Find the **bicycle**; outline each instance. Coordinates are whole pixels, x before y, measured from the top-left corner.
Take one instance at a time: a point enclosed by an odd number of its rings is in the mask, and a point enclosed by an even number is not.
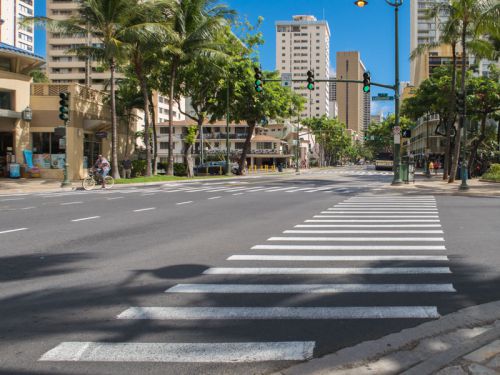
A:
[[[95,187],[97,183],[102,185],[102,176],[92,170],[89,170],[89,174],[87,177],[83,179],[82,184],[83,189],[87,191],[91,190]],[[104,177],[104,181],[105,183],[106,189],[108,189],[112,188],[114,184],[114,180],[113,177],[108,175],[109,176]]]

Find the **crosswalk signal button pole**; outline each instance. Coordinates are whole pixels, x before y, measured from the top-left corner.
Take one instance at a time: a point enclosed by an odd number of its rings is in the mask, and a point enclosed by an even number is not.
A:
[[[366,73],[363,73],[363,92],[367,93],[370,92],[370,79],[371,81],[370,75],[368,72],[364,72]]]
[[[69,93],[65,92],[63,92],[59,94],[60,99],[59,104],[60,104],[59,111],[59,118],[63,121],[68,121],[69,119]]]
[[[307,89],[312,90],[314,90],[314,74],[310,69],[307,73],[307,80],[308,84],[307,85]]]
[[[255,91],[259,93],[263,91],[263,86],[262,88],[263,82],[263,75],[261,69],[257,67],[254,68],[255,72],[255,76],[254,74],[255,82]]]

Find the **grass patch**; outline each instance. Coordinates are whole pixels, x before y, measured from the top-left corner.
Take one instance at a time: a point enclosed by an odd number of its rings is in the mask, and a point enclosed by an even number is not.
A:
[[[481,179],[486,180],[497,182],[500,182],[500,164],[492,164],[489,170],[481,176]]]
[[[199,179],[209,179],[226,178],[231,176],[220,175],[212,176],[202,176],[191,178],[175,176],[170,176],[158,175],[156,176],[152,176],[148,177],[142,176],[129,179],[119,179],[115,180],[115,184],[121,184],[144,183],[155,182],[174,181],[186,180]]]

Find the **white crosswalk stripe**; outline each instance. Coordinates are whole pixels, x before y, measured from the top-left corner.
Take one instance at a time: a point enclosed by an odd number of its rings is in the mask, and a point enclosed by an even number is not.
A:
[[[440,317],[438,307],[424,302],[428,295],[446,296],[457,291],[447,278],[451,275],[444,237],[436,201],[432,196],[405,196],[393,194],[381,196],[364,196],[351,197],[289,229],[282,231],[283,235],[270,237],[265,243],[251,246],[251,253],[230,255],[227,259],[235,267],[212,266],[204,270],[201,276],[208,282],[180,283],[165,289],[166,306],[131,306],[115,316],[120,320],[148,320],[195,321],[192,328],[202,332],[206,321],[231,321],[231,332],[241,320],[246,325],[255,320],[286,320],[316,321],[322,320],[326,330],[338,320],[344,320],[343,324],[355,324],[358,319],[435,319]],[[141,362],[160,362],[225,363],[294,360],[301,361],[312,357],[317,343],[305,335],[296,341],[280,341],[281,335],[276,341],[228,342],[184,342],[168,343],[146,342],[63,342],[41,356],[40,361]],[[351,187],[319,186],[228,186],[226,182],[219,185],[183,188],[185,192],[219,192],[241,194],[256,192],[283,192],[296,193],[335,192],[349,194]],[[177,306],[179,299],[188,294],[276,295],[276,302],[267,302],[265,306],[253,306],[241,297],[243,306],[205,306],[190,298],[187,306]],[[335,295],[349,294],[362,296],[366,293],[385,295],[374,307],[372,299],[362,298],[352,306],[323,305],[336,302],[324,299],[321,306],[295,306],[277,295]],[[419,292],[419,305],[405,304],[403,298]],[[360,171],[348,174],[391,174],[379,172]],[[168,300],[175,298],[175,306],[169,306]],[[297,266],[293,267],[279,262],[292,262]],[[335,278],[335,284],[328,279]]]

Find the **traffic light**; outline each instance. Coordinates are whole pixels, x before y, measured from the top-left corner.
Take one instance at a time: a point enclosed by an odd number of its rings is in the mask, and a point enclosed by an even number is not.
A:
[[[254,74],[255,82],[255,91],[259,93],[263,91],[263,75],[261,70],[257,67],[254,68],[255,72],[255,76]]]
[[[60,104],[59,111],[59,118],[64,121],[68,121],[69,119],[69,93],[65,92],[61,92],[59,95],[60,99],[59,104]]]
[[[463,113],[465,108],[465,99],[463,94],[461,93],[457,93],[456,100],[456,104],[457,110],[459,113]]]
[[[307,89],[312,90],[314,90],[314,74],[310,69],[307,73],[307,80],[308,84],[307,85]]]
[[[366,73],[363,73],[363,92],[367,93],[370,92],[370,75],[368,72],[364,72]]]
[[[402,137],[405,138],[411,138],[411,129],[405,129],[407,130],[403,130],[402,133]]]

